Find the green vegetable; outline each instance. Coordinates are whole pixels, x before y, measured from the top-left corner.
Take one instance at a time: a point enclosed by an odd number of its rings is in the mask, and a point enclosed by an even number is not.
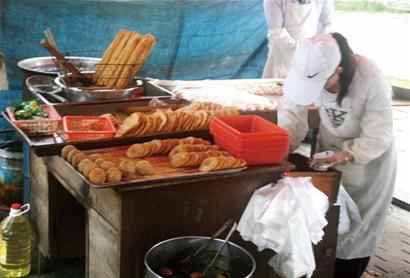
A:
[[[13,103],[10,107],[13,113],[15,118],[18,120],[43,119],[48,117],[48,113],[42,108],[40,106],[37,100],[28,100],[20,103]]]

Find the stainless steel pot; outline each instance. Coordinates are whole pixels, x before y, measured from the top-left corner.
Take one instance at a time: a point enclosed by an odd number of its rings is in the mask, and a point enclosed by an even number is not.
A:
[[[128,88],[122,89],[111,89],[105,88],[97,89],[93,88],[69,86],[68,83],[75,83],[73,82],[66,82],[74,78],[70,73],[66,75],[61,75],[55,78],[55,83],[62,88],[64,92],[68,99],[72,102],[80,102],[97,100],[101,100],[124,99],[131,98],[142,91],[142,82],[136,81],[136,85]],[[87,72],[82,72],[85,76],[87,78],[91,79],[93,72],[89,71]]]
[[[162,278],[156,271],[162,267],[168,266],[175,262],[179,262],[188,255],[195,251],[202,243],[210,237],[187,236],[169,239],[159,243],[154,246],[146,253],[144,261],[146,269],[145,278]],[[255,261],[251,254],[241,247],[229,241],[228,243],[215,263],[215,270],[208,273],[212,275],[208,277],[214,277],[218,269],[220,274],[227,272],[231,277],[238,278],[250,278],[254,274],[256,267]],[[219,239],[213,239],[206,249],[193,259],[197,264],[201,264],[204,268],[209,264],[221,244],[223,244],[223,240]]]
[[[26,73],[32,75],[38,75],[57,76],[60,72],[56,60],[50,56],[40,57],[30,58],[19,61],[17,65],[21,69]],[[76,57],[72,56],[70,57],[66,57],[69,61],[75,65],[80,71],[94,71],[97,65],[100,62],[101,58],[81,57]]]
[[[49,56],[43,57],[37,57],[25,59],[18,62],[18,67],[22,70],[23,74],[23,98],[28,99],[32,98],[30,91],[27,87],[25,82],[28,77],[35,75],[41,75],[51,77],[55,77],[59,75],[59,71],[58,66],[56,61],[53,57]],[[100,58],[84,57],[68,56],[67,59],[77,67],[81,71],[93,71],[101,60]]]

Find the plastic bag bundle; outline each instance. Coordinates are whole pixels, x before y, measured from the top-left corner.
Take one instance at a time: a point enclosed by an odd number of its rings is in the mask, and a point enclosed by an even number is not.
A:
[[[323,229],[327,224],[325,214],[329,205],[327,196],[315,187],[311,182],[311,177],[300,177],[296,178],[286,177],[277,182],[276,186],[268,185],[256,190],[249,202],[242,216],[237,229],[243,239],[253,242],[258,248],[259,251],[267,248],[271,249],[278,254],[270,260],[269,264],[274,267],[275,271],[280,275],[284,277],[299,277],[304,275],[311,276],[315,268],[315,262],[311,242],[315,244],[321,240],[324,234]]]

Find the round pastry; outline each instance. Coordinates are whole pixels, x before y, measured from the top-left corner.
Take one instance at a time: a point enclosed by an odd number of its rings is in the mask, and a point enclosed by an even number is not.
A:
[[[72,145],[68,145],[64,147],[63,147],[61,151],[61,156],[65,159],[67,159],[67,157],[70,151],[75,150],[76,150],[76,147]]]
[[[101,157],[102,158],[99,158],[95,160],[94,159],[94,163],[95,163],[100,167],[101,164],[107,161],[105,159]]]
[[[106,181],[107,177],[107,176],[106,172],[102,169],[97,167],[98,168],[94,168],[89,174],[89,179],[92,183],[97,184],[102,184]]]
[[[137,172],[141,175],[150,175],[148,174],[152,173],[153,167],[151,163],[145,160],[141,160],[135,163],[136,169]]]
[[[119,168],[124,176],[131,177],[135,175],[136,173],[136,166],[134,162],[130,160],[124,160],[119,164]]]
[[[106,171],[107,175],[107,182],[117,183],[122,181],[122,175],[121,170],[115,167],[111,167]]]
[[[96,161],[97,159],[102,158],[102,155],[97,153],[96,154],[92,154],[88,157],[93,161]]]
[[[86,159],[81,160],[78,165],[78,171],[83,172],[83,169],[86,164],[91,162],[93,161],[88,158],[84,158]]]
[[[82,152],[76,154],[72,157],[72,161],[71,162],[73,166],[77,168],[80,162],[88,157],[87,156],[87,155]]]
[[[99,167],[105,170],[109,170],[108,169],[115,166],[114,163],[113,163],[109,161],[105,161],[99,164],[98,163],[96,160],[96,164],[100,166]]]
[[[83,172],[81,172],[85,175],[84,176],[88,178],[89,177],[89,173],[94,169],[99,167],[93,162],[89,162],[91,163],[87,163],[83,168]]]
[[[72,163],[72,158],[73,160],[74,155],[81,153],[82,152],[76,149],[73,150],[71,150],[68,154],[66,160],[70,163]]]

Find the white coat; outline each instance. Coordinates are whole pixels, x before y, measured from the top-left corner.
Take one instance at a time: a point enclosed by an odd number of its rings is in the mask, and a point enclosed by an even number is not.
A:
[[[328,32],[330,29],[330,19],[333,8],[332,0],[305,0],[306,4],[301,4],[296,0],[264,0],[264,5],[265,15],[268,27],[268,40],[269,48],[267,60],[263,72],[263,78],[284,78],[291,66],[291,59],[295,49],[299,40],[312,36],[320,32]]]
[[[391,107],[391,89],[385,77],[375,64],[363,56],[356,56],[357,66],[348,94],[343,100],[340,107],[336,102],[336,95],[323,91],[317,101],[321,122],[318,138],[318,151],[331,150],[337,152],[344,151],[350,153],[355,161],[344,166],[338,166],[337,169],[342,172],[342,183],[347,191],[358,206],[362,219],[361,223],[353,222],[348,232],[338,237],[337,258],[344,259],[362,258],[371,256],[381,240],[384,221],[393,193],[396,172],[397,156],[394,144],[392,112]],[[292,137],[292,146],[297,147],[305,136],[308,129],[307,120],[307,107],[296,104],[282,96],[278,109],[278,124],[289,130]]]

